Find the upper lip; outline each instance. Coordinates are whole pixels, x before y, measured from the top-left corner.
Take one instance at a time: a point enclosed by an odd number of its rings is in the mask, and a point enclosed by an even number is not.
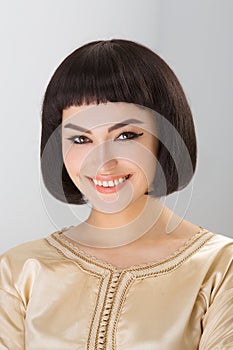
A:
[[[91,177],[91,179],[94,179],[102,181],[109,181],[114,180],[125,177],[129,175],[132,175],[128,173],[129,174],[113,175],[98,175],[94,177]]]

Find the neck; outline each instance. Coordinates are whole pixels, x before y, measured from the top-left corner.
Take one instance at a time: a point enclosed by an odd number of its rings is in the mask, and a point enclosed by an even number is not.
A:
[[[97,228],[108,229],[117,229],[131,224],[138,218],[142,215],[148,205],[148,203],[153,201],[156,208],[155,209],[159,210],[161,206],[160,200],[144,195],[137,200],[132,204],[123,210],[119,212],[110,214],[108,213],[101,212],[93,208],[86,222],[88,224],[92,226]]]
[[[87,220],[73,229],[69,234],[70,238],[82,244],[94,247],[103,248],[117,247],[128,244],[137,240],[141,237],[150,232],[156,226],[161,225],[161,218],[163,217],[164,207],[160,200],[149,196],[143,196],[140,200],[135,202],[123,211],[115,214],[107,214],[96,210],[92,210],[90,215]]]
[[[148,196],[143,196],[140,201],[135,202],[123,211],[115,214],[107,214],[93,209],[87,220],[65,233],[67,237],[80,244],[98,248],[113,248],[123,246],[131,243],[140,244],[153,241],[157,237],[164,236],[164,232],[168,233],[172,232],[175,226],[175,230],[182,220],[181,218],[177,216],[158,199]],[[167,232],[167,227],[170,227],[170,232]]]

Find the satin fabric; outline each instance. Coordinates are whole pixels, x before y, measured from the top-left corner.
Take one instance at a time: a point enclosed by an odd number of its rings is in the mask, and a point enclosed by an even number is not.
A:
[[[119,269],[80,250],[60,236],[66,228],[43,239],[25,243],[10,250],[1,256],[0,265],[0,349],[21,350],[60,350],[172,350],[228,350],[233,348],[233,240],[220,234],[215,234],[205,230],[194,236],[183,246],[168,258],[149,264],[144,264],[124,269]]]

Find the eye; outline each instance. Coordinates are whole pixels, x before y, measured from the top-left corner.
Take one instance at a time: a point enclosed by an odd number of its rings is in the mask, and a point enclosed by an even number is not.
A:
[[[89,143],[90,139],[89,138],[84,136],[85,135],[78,135],[71,137],[67,138],[67,139],[72,141],[72,142],[76,144],[80,144]]]
[[[138,134],[134,132],[128,131],[126,132],[124,132],[119,135],[117,139],[124,140],[122,141],[126,140],[126,141],[128,140],[137,138],[143,135],[143,133],[140,133]],[[119,137],[124,136],[121,138]]]

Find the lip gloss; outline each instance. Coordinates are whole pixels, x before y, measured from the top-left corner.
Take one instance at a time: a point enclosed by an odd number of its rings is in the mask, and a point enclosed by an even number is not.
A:
[[[93,181],[93,180],[89,178],[90,181],[92,185],[98,192],[102,193],[106,193],[106,194],[110,193],[114,193],[121,189],[124,185],[124,183],[132,176],[129,176],[127,180],[126,178],[122,183],[120,183],[117,185],[115,185],[111,187],[107,187],[96,185]]]

